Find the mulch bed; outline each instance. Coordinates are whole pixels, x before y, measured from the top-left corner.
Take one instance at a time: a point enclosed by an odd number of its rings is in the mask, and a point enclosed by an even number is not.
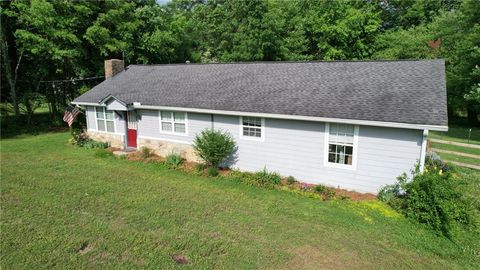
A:
[[[377,196],[373,194],[369,193],[362,193],[338,188],[328,187],[331,190],[335,192],[335,197],[342,198],[347,198],[354,201],[376,200]],[[165,162],[165,157],[159,156],[155,154],[151,154],[148,158],[143,157],[141,151],[136,151],[130,153],[126,155],[126,159],[131,161],[135,161],[149,163],[158,163]],[[311,184],[300,182],[295,182],[290,185],[287,182],[286,178],[283,178],[280,186],[290,186],[296,189],[301,189],[307,187],[312,188],[316,186],[315,184]],[[196,172],[196,165],[199,163],[193,162],[184,161],[181,167],[182,170],[188,172]],[[219,168],[219,176],[227,176],[231,173],[231,169],[227,168]],[[105,150],[112,152],[121,150],[120,148],[110,147]]]

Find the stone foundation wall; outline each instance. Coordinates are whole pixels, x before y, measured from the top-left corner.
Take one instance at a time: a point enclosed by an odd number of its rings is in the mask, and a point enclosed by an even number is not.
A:
[[[88,136],[92,139],[98,141],[104,142],[108,142],[109,143],[111,147],[124,148],[124,137],[123,135],[113,134],[104,133],[92,131],[87,131]]]
[[[165,157],[171,153],[175,153],[179,154],[186,160],[192,162],[199,162],[200,160],[196,155],[193,148],[190,144],[179,143],[175,142],[159,140],[152,139],[148,139],[138,138],[138,148],[147,147],[153,150],[155,154]]]

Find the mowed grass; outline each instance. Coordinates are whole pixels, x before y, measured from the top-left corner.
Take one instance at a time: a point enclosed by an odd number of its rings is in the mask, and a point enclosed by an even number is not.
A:
[[[163,168],[156,164],[147,164],[97,157],[95,151],[67,145],[68,133],[53,133],[1,140],[1,269],[78,268],[126,269],[139,268],[173,269],[179,268],[210,269],[214,268],[231,269],[302,269],[306,268],[363,269],[475,269],[480,263],[478,246],[466,246],[435,235],[423,226],[409,221],[378,202],[320,201],[285,192],[262,189],[223,179],[202,177]],[[185,265],[177,264],[171,257],[177,255],[185,256],[189,263]]]
[[[431,147],[435,148],[440,149],[457,152],[469,154],[478,155],[480,156],[480,149],[476,148],[463,147],[461,146],[446,144],[436,143],[432,142],[431,145]]]

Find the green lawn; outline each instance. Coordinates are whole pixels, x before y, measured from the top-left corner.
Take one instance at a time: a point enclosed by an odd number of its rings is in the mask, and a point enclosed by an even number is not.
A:
[[[458,142],[476,144],[480,144],[480,128],[476,127],[474,127],[470,128],[472,129],[470,136],[470,140],[468,140],[469,128],[465,127],[457,127],[453,126],[455,127],[449,127],[449,128],[448,132],[440,132],[432,131],[429,133],[429,137],[432,138]]]
[[[474,268],[480,264],[478,238],[472,235],[467,245],[456,243],[435,235],[424,227],[403,218],[379,202],[359,203],[340,201],[324,202],[285,192],[251,187],[237,182],[191,175],[163,168],[156,164],[147,164],[97,157],[95,151],[67,145],[68,133],[52,133],[1,140],[1,269],[76,268],[147,268],[170,269],[175,268],[276,269],[280,268],[299,269],[305,268],[366,269],[455,269]],[[178,265],[171,258],[175,255],[187,256],[190,264]],[[79,252],[82,246],[88,249]]]
[[[444,153],[437,153],[441,158],[442,160],[449,161],[453,161],[470,164],[475,165],[480,165],[480,159],[479,159],[468,157],[461,156],[452,154]]]
[[[444,144],[431,142],[431,147],[440,149],[452,151],[459,152],[476,155],[480,155],[480,149],[475,148],[471,148],[454,145]]]

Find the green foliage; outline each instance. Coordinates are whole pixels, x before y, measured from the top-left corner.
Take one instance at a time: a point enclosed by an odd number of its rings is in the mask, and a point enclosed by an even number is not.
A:
[[[262,187],[269,188],[273,188],[278,185],[279,185],[281,181],[281,177],[278,173],[274,172],[269,172],[265,169],[254,173],[248,172],[243,172],[235,170],[231,172],[229,178],[241,182],[245,183],[249,185]]]
[[[104,149],[97,149],[94,154],[95,157],[102,158],[106,158],[113,157],[113,153]]]
[[[221,130],[205,129],[201,133],[196,135],[193,143],[193,147],[196,153],[200,158],[204,160],[207,166],[212,167],[217,167],[234,153],[236,146],[235,142],[231,136],[228,132],[222,132]]]
[[[96,148],[104,149],[109,147],[109,144],[106,142],[99,142],[91,139],[87,139],[80,145],[78,145],[87,149],[91,149]]]
[[[170,153],[166,158],[165,162],[168,167],[173,169],[177,168],[181,166],[183,162],[183,159],[180,154],[176,153]]]
[[[287,179],[287,183],[290,185],[295,183],[296,181],[296,180],[293,176],[289,176],[285,179]]]
[[[458,180],[451,171],[444,172],[437,167],[433,166],[428,166],[423,173],[419,173],[417,169],[410,180],[405,173],[399,177],[397,183],[385,187],[379,192],[378,196],[380,200],[384,201],[394,208],[401,212],[406,216],[425,224],[432,228],[433,230],[450,238],[455,238],[456,234],[461,230],[468,230],[477,226],[477,215],[471,199],[464,196],[459,190],[459,184]]]
[[[321,193],[325,192],[328,188],[324,185],[319,184],[320,185],[316,185],[314,188],[315,191],[319,193]]]
[[[141,147],[140,150],[141,156],[144,160],[145,159],[152,157],[154,153],[153,154],[153,150],[147,147]]]
[[[211,177],[215,177],[218,176],[219,172],[217,167],[208,167],[207,170],[207,175]]]
[[[109,147],[109,144],[106,142],[100,142],[90,139],[86,133],[84,133],[82,129],[78,128],[72,128],[70,132],[72,136],[72,137],[69,141],[71,144],[86,148],[86,149],[90,149],[97,148],[104,149]]]
[[[480,106],[478,91],[480,76],[477,65],[480,61],[479,42],[480,38],[479,17],[480,1],[473,0],[413,1],[394,0],[390,1],[306,1],[302,0],[282,1],[238,1],[234,0],[216,1],[173,1],[165,5],[160,5],[153,1],[106,0],[99,4],[94,1],[59,1],[34,0],[30,1],[3,1],[1,11],[2,19],[2,55],[7,55],[2,66],[2,82],[15,78],[14,70],[18,65],[18,80],[5,92],[7,100],[14,99],[30,113],[40,99],[46,99],[51,109],[51,116],[57,117],[67,103],[73,98],[99,82],[95,80],[54,84],[42,84],[41,80],[67,79],[102,75],[104,58],[117,58],[125,60],[126,64],[135,63],[153,64],[162,63],[182,63],[188,60],[205,63],[216,62],[300,60],[405,59],[443,58],[447,60],[448,92],[448,105],[451,112],[466,112],[472,122],[476,122]],[[441,40],[438,48],[429,47],[428,41]]]
[[[321,184],[317,185],[312,189],[316,192],[324,196],[324,200],[328,200],[334,198],[336,194],[334,190],[335,189],[333,189]]]
[[[198,174],[199,173],[203,172],[206,166],[205,165],[201,163],[197,163],[196,165],[195,163],[195,170]]]
[[[448,5],[438,9],[436,16],[428,18],[428,23],[413,23],[410,28],[398,29],[387,31],[379,35],[376,41],[374,59],[421,59],[442,58],[447,60],[447,84],[448,104],[450,112],[466,112],[471,123],[478,123],[478,114],[480,110],[480,102],[476,95],[478,86],[480,82],[480,70],[477,65],[480,61],[480,14],[474,11],[480,10],[480,1],[468,0],[457,4]],[[435,39],[438,43],[436,47],[428,44]],[[449,12],[442,12],[442,10],[452,10]],[[426,1],[416,1],[421,2],[425,5]]]

